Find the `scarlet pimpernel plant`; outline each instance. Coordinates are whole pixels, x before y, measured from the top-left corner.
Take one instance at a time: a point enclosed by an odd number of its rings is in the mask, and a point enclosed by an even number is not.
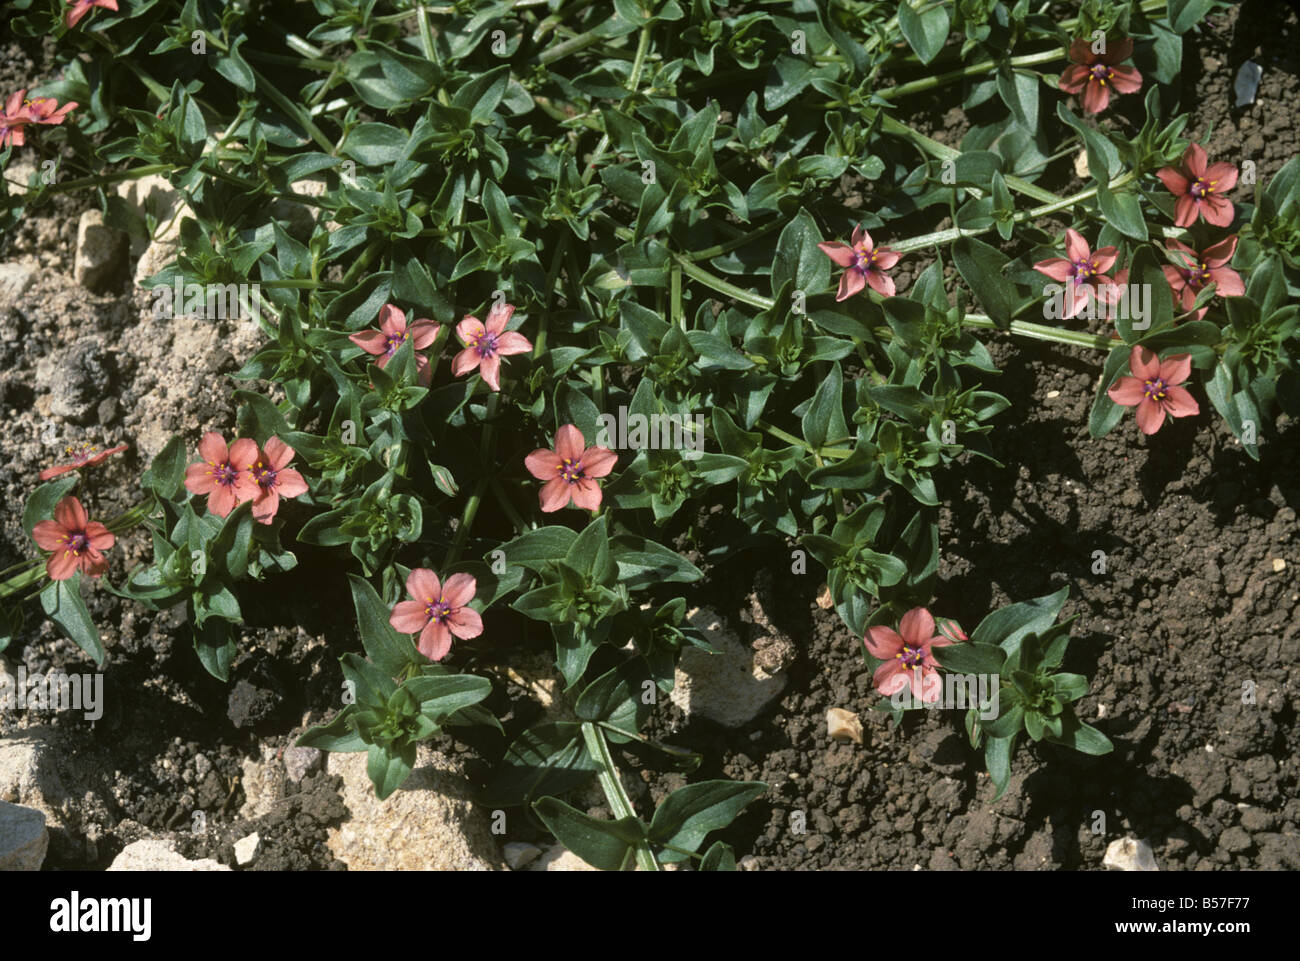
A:
[[[1064,20],[1013,2],[729,4],[708,0],[419,4],[329,1],[277,4],[79,2],[18,4],[14,29],[58,42],[61,78],[6,100],[0,165],[34,146],[63,158],[60,178],[2,183],[0,225],[10,226],[60,192],[90,190],[112,226],[142,231],[104,187],[161,175],[181,198],[178,248],[146,288],[249,288],[238,322],[256,324],[263,344],[239,369],[235,424],[194,424],[151,458],[137,507],[93,532],[72,495],[75,471],[35,488],[25,508],[34,556],[0,588],[8,605],[39,584],[44,611],[100,662],[107,656],[79,592],[90,581],[152,611],[182,606],[198,658],[215,678],[229,679],[250,590],[311,558],[349,586],[360,648],[339,653],[345,700],[300,741],[331,752],[364,752],[377,795],[387,798],[412,772],[420,743],[471,727],[495,743],[479,800],[495,809],[527,808],[564,844],[596,867],[735,869],[737,852],[720,831],[767,790],[761,783],[694,779],[652,807],[634,805],[618,773],[647,751],[690,775],[702,760],[647,733],[655,709],[673,692],[682,651],[713,648],[689,618],[708,570],[749,549],[787,578],[807,556],[876,690],[871,701],[900,724],[950,675],[991,678],[998,695],[968,706],[964,729],[1002,795],[1025,742],[1105,755],[1112,742],[1075,713],[1089,679],[1062,671],[1070,636],[1066,589],[987,610],[967,637],[939,580],[943,480],[966,459],[1008,460],[993,430],[1012,400],[998,393],[989,338],[1044,340],[1092,351],[1099,383],[1087,426],[1099,438],[1136,407],[1132,444],[1182,444],[1212,407],[1256,459],[1278,412],[1300,414],[1295,289],[1300,280],[1300,159],[1261,183],[1238,176],[1246,158],[1206,158],[1175,89],[1184,41],[1207,5],[1148,0],[1085,4]],[[565,711],[505,713],[505,684],[486,667],[506,647],[547,654]],[[909,126],[909,100],[939,89],[983,118],[948,146]],[[149,559],[126,571],[114,567],[111,538],[143,537]],[[571,795],[596,779],[613,817],[592,818]],[[1064,196],[1062,164],[1084,155],[1083,186]],[[703,543],[701,518],[717,509],[719,543]],[[848,205],[841,184],[865,185]]]

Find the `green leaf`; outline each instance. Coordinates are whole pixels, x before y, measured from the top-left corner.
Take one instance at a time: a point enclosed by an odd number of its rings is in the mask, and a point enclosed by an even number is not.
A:
[[[993,247],[973,237],[961,237],[952,243],[952,254],[955,266],[974,293],[978,302],[995,324],[1004,329],[1009,325],[1019,298],[1014,284],[1002,271],[1010,259]]]
[[[79,477],[75,472],[38,486],[29,497],[26,503],[22,519],[22,525],[26,534],[30,536],[35,525],[42,520],[52,519],[56,506],[77,484]]]
[[[673,792],[656,810],[650,826],[649,837],[653,843],[683,850],[665,850],[659,855],[660,862],[669,863],[684,860],[697,849],[709,832],[726,827],[745,806],[766,792],[768,786],[760,782],[737,782],[725,780],[715,780],[690,784]]]
[[[1096,395],[1090,410],[1089,421],[1089,433],[1094,438],[1100,438],[1110,431],[1123,417],[1128,408],[1116,404],[1108,397],[1107,390],[1121,374],[1127,370],[1131,349],[1126,345],[1118,345],[1112,349],[1105,362]]]
[[[999,95],[1014,117],[1025,129],[1032,130],[1038,126],[1039,90],[1040,82],[1037,76],[1031,72],[1014,70],[1006,63],[1002,63],[997,72],[996,83]]]
[[[487,678],[464,674],[447,674],[449,675],[420,676],[409,679],[402,686],[410,692],[420,704],[420,712],[436,723],[462,709],[478,703],[488,697],[492,689],[491,682]]]
[[[808,298],[823,291],[830,283],[831,261],[816,245],[822,240],[819,228],[810,214],[801,209],[782,231],[778,239],[771,270],[772,294],[778,296],[787,282],[792,282],[795,291],[802,291]]]
[[[375,788],[377,798],[382,801],[398,789],[411,773],[415,763],[417,749],[415,744],[407,742],[395,754],[376,744],[371,744],[368,749],[367,772]]]
[[[705,853],[698,870],[703,871],[737,871],[735,851],[728,845],[721,841],[716,841]]]
[[[1050,740],[1061,743],[1085,754],[1097,756],[1107,754],[1113,751],[1114,746],[1107,736],[1095,728],[1077,719],[1071,712],[1067,711],[1062,719],[1062,732],[1059,737],[1051,736]]]
[[[554,797],[544,797],[534,803],[533,808],[546,826],[564,846],[587,863],[601,870],[614,871],[622,869],[631,855],[635,846],[644,836],[644,827],[639,820],[631,816],[616,820],[599,820],[588,816]]]
[[[350,722],[351,716],[356,709],[354,703],[346,706],[327,723],[314,726],[307,731],[295,742],[295,746],[314,747],[324,751],[353,753],[367,750],[367,746]]]
[[[837,438],[845,436],[847,432],[843,412],[843,380],[839,362],[832,364],[830,375],[819,384],[806,413],[802,416],[802,427],[804,438],[814,449],[820,449],[832,435]]]
[[[1144,242],[1148,240],[1147,222],[1137,195],[1131,192],[1112,193],[1106,185],[1098,180],[1097,193],[1100,208],[1105,220],[1126,236]],[[1161,288],[1151,288],[1154,292],[1161,293]]]
[[[929,64],[937,55],[946,41],[950,27],[950,14],[945,4],[922,4],[930,7],[924,13],[920,13],[906,0],[900,0],[898,12],[899,26],[906,40],[923,64]]]
[[[398,633],[389,622],[391,611],[368,582],[354,574],[349,574],[352,595],[357,615],[359,632],[366,654],[377,667],[390,677],[395,677],[402,673],[408,665],[422,663],[420,656],[409,636]]]
[[[604,721],[622,730],[637,732],[648,717],[650,705],[644,702],[642,695],[650,678],[650,670],[644,658],[636,657],[627,660],[590,683],[579,696],[574,706],[576,716],[586,721]],[[611,731],[608,736],[613,740],[621,742],[627,739]]]
[[[630,590],[644,589],[656,584],[672,582],[689,583],[698,580],[703,576],[701,571],[679,554],[656,542],[632,534],[621,534],[612,539],[611,544],[614,559],[617,565],[619,581]]]
[[[106,653],[97,630],[91,618],[80,591],[82,572],[78,572],[69,580],[52,580],[40,593],[41,608],[67,635],[101,667],[105,662]]]
[[[1004,794],[1009,784],[1011,772],[1010,767],[1010,760],[1015,741],[1015,736],[1003,738],[989,736],[985,742],[985,759],[987,768],[996,790],[995,801]]]
[[[587,751],[579,723],[562,721],[541,723],[525,731],[516,737],[484,791],[482,800],[485,805],[502,807],[528,803],[545,794],[563,794],[582,786],[599,770],[599,766]]]
[[[951,645],[933,648],[934,655],[945,669],[959,673],[996,675],[1000,674],[1002,666],[1006,658],[1006,652],[999,646],[988,644],[958,643]]]
[[[170,501],[177,496],[183,482],[188,460],[188,453],[183,438],[174,435],[153,460],[141,479],[143,485],[154,492],[161,499]]]
[[[213,676],[223,681],[229,681],[229,670],[236,650],[230,621],[217,617],[211,617],[206,619],[202,626],[194,631],[194,643],[196,652],[205,669]]]
[[[1030,632],[1041,633],[1051,626],[1065,602],[1069,592],[1068,587],[1064,587],[1055,593],[1006,606],[988,614],[971,635],[972,643],[999,645],[1010,654],[1017,648],[1020,640]]]

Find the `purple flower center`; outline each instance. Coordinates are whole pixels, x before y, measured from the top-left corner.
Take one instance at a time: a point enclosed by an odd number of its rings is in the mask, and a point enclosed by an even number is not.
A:
[[[920,667],[924,662],[925,656],[925,652],[924,648],[904,645],[901,652],[897,655],[907,667]]]
[[[1189,192],[1193,197],[1200,198],[1213,191],[1213,187],[1202,178],[1197,177],[1189,186]]]
[[[237,479],[239,473],[228,460],[216,466],[216,469],[212,472],[216,483],[226,486],[230,486],[234,484]]]
[[[875,264],[877,256],[877,252],[861,243],[853,248],[855,258],[854,269],[864,272],[869,272],[880,269]]]
[[[401,346],[408,338],[408,331],[403,331],[399,333],[387,335],[385,342],[386,346],[385,355],[391,357]]]
[[[275,486],[277,475],[277,471],[259,462],[252,470],[254,478],[260,487],[264,490],[268,490]]]
[[[77,532],[72,534],[68,538],[68,547],[65,549],[75,555],[78,555],[89,547],[89,540],[86,534],[82,532]]]
[[[1185,281],[1188,285],[1199,289],[1209,283],[1211,279],[1209,269],[1205,263],[1200,263],[1198,267],[1185,269],[1182,271]]]
[[[481,358],[491,357],[496,353],[498,336],[490,332],[485,331],[476,336],[472,345],[473,348]]]
[[[1144,391],[1145,395],[1148,400],[1161,401],[1165,399],[1168,386],[1160,377],[1144,381]]]
[[[581,460],[562,459],[557,468],[560,476],[566,483],[573,484],[584,477]]]
[[[450,604],[440,597],[436,602],[431,597],[426,599],[426,604],[425,611],[428,618],[435,623],[441,623],[449,617],[452,609]]]
[[[1113,73],[1112,69],[1106,65],[1101,63],[1097,63],[1092,66],[1090,70],[1092,78],[1103,84],[1112,77]]]
[[[1087,283],[1099,273],[1094,263],[1091,259],[1083,259],[1073,263],[1071,269],[1072,275],[1076,285]]]

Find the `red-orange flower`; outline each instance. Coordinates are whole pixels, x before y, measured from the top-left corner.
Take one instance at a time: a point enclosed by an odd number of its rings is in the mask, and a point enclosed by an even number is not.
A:
[[[1245,292],[1244,282],[1239,274],[1227,266],[1234,254],[1239,239],[1234,235],[1199,252],[1175,240],[1167,241],[1166,247],[1175,253],[1180,265],[1167,264],[1162,267],[1176,302],[1180,302],[1184,311],[1191,311],[1200,291],[1211,283],[1215,284],[1217,294],[1221,296],[1242,296]],[[1208,307],[1203,307],[1194,314],[1198,320],[1207,312]]]
[[[565,424],[556,432],[554,449],[536,449],[525,458],[526,467],[535,478],[546,481],[539,494],[542,512],[554,512],[572,503],[585,510],[595,510],[601,505],[602,491],[594,478],[606,477],[617,463],[617,454],[601,446],[585,447],[585,438],[575,425]]]
[[[1133,346],[1130,358],[1130,370],[1133,376],[1122,376],[1109,388],[1108,395],[1114,403],[1124,406],[1137,406],[1136,419],[1141,432],[1149,435],[1157,432],[1164,422],[1166,414],[1176,418],[1199,414],[1199,404],[1182,385],[1190,376],[1192,366],[1190,354],[1175,355],[1161,361],[1155,353],[1141,346]]]
[[[208,508],[212,513],[224,518],[240,503],[253,499],[261,492],[257,482],[249,472],[258,458],[259,452],[256,442],[248,438],[237,439],[228,447],[221,434],[213,431],[203,434],[198,450],[203,462],[188,465],[184,486],[194,495],[208,495]]]
[[[1118,65],[1132,55],[1133,41],[1127,37],[1106,43],[1105,53],[1093,53],[1091,41],[1077,38],[1071,45],[1068,55],[1073,62],[1063,73],[1059,81],[1060,90],[1077,95],[1082,92],[1081,102],[1086,113],[1097,114],[1108,106],[1112,89],[1118,94],[1136,93],[1141,87],[1142,76],[1134,67]]]
[[[1209,223],[1216,226],[1226,226],[1232,222],[1234,215],[1233,203],[1222,195],[1232,189],[1238,181],[1238,168],[1224,161],[1210,165],[1205,151],[1198,143],[1190,143],[1182,158],[1179,168],[1167,167],[1158,171],[1157,176],[1177,199],[1175,211],[1175,226],[1190,227],[1200,215]]]
[[[937,673],[939,666],[931,651],[935,647],[952,645],[954,638],[943,635],[951,631],[951,622],[945,622],[945,632],[936,634],[936,622],[926,608],[916,607],[904,614],[897,630],[884,626],[868,627],[864,641],[868,651],[874,658],[884,662],[875,671],[872,683],[879,693],[889,697],[898,693],[910,684],[913,697],[925,703],[932,703],[939,698],[937,686],[924,684],[927,678]]]
[[[84,444],[77,447],[68,446],[64,453],[72,458],[72,462],[68,464],[57,465],[43,469],[38,476],[44,482],[62,474],[85,467],[98,465],[111,456],[124,451],[128,449],[128,445],[124,443],[112,448],[101,451],[92,445]]]
[[[440,325],[430,319],[416,319],[408,325],[405,313],[389,303],[380,310],[380,329],[363,331],[349,335],[349,339],[368,353],[377,357],[376,365],[383,369],[406,340],[412,339],[416,357],[418,382],[425,387],[431,383],[433,373],[428,358],[421,352],[432,344],[440,331]]]
[[[390,615],[390,626],[403,633],[420,635],[417,646],[421,654],[433,661],[440,661],[449,653],[453,637],[469,639],[479,636],[484,628],[478,612],[467,606],[476,594],[476,578],[461,572],[450,576],[444,585],[433,570],[418,568],[411,571],[406,582],[407,592],[414,600],[397,602]]]
[[[32,535],[40,549],[53,552],[47,562],[46,571],[53,580],[68,580],[79,570],[91,577],[100,577],[107,571],[107,561],[102,552],[112,548],[115,542],[114,536],[102,523],[90,521],[84,508],[76,497],[66,496],[56,506],[54,519],[41,521],[34,525]]]
[[[32,121],[24,105],[26,89],[14,92],[7,100],[3,111],[0,115],[0,149],[11,145],[16,146],[23,146],[25,142],[24,126]]]
[[[117,0],[66,0],[73,5],[73,9],[68,11],[66,20],[68,29],[71,29],[95,7],[103,8],[114,12],[118,11]]]
[[[257,490],[252,511],[254,519],[263,524],[270,524],[279,508],[281,497],[295,497],[307,492],[309,486],[298,471],[287,466],[295,453],[294,449],[276,437],[270,437],[258,453],[257,459],[248,470]]]

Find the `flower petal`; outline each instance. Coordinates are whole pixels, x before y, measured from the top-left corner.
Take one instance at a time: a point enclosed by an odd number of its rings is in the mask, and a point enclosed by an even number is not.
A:
[[[1216,284],[1216,291],[1219,296],[1242,296],[1245,292],[1243,279],[1237,272],[1227,267],[1218,267],[1210,270],[1210,280]]]
[[[228,458],[228,450],[227,445],[220,433],[213,431],[209,431],[204,434],[198,445],[198,451],[203,460],[210,464],[219,464],[225,462]]]
[[[899,626],[899,633],[909,646],[916,647],[936,636],[934,618],[927,609],[920,607],[915,607],[904,614]]]
[[[566,506],[570,502],[572,486],[557,476],[544,484],[539,493],[540,508],[545,513],[555,512]]]
[[[1069,279],[1071,267],[1070,261],[1064,258],[1051,258],[1034,264],[1033,269],[1059,283],[1064,283]]]
[[[879,294],[884,297],[891,297],[895,295],[896,291],[896,287],[895,283],[891,277],[884,273],[876,270],[871,270],[867,272],[866,280],[868,284]]]
[[[447,624],[451,632],[457,637],[463,639],[470,639],[480,636],[483,631],[481,615],[473,609],[468,607],[463,607],[448,615]]]
[[[1178,196],[1187,195],[1189,188],[1189,180],[1173,167],[1164,167],[1155,174],[1170,192]]]
[[[365,330],[349,335],[349,340],[369,354],[374,355],[380,355],[385,353],[387,346],[387,336],[379,330]]]
[[[899,633],[890,627],[881,625],[868,628],[864,637],[864,643],[869,653],[877,659],[888,660],[900,651],[904,642]]]
[[[598,446],[585,449],[581,458],[583,472],[585,476],[598,478],[607,476],[617,464],[618,456],[613,450]]]
[[[1109,104],[1110,95],[1109,88],[1091,78],[1083,91],[1082,102],[1084,112],[1091,114],[1097,114],[1105,110]]]
[[[1143,382],[1136,377],[1122,376],[1107,390],[1108,397],[1115,403],[1121,406],[1137,406],[1145,396]]]
[[[1194,198],[1189,194],[1185,194],[1177,199],[1175,210],[1175,225],[1181,227],[1189,227],[1196,221],[1199,211],[1199,206]]]
[[[297,497],[307,492],[309,488],[305,480],[297,470],[290,468],[284,468],[277,471],[276,488],[280,496],[288,498]]]
[[[862,291],[866,285],[866,280],[862,271],[855,268],[848,268],[841,276],[836,299],[838,303]]]
[[[1213,187],[1215,192],[1221,194],[1231,190],[1236,186],[1238,179],[1238,169],[1235,165],[1225,162],[1216,162],[1208,167],[1206,173],[1206,179]]]
[[[54,514],[54,518],[67,532],[80,532],[84,531],[88,522],[88,516],[83,506],[77,498],[72,496],[66,496],[57,503]]]
[[[1181,170],[1189,180],[1204,177],[1207,170],[1207,154],[1199,143],[1191,142],[1185,152],[1181,161]]]
[[[1145,399],[1137,406],[1136,419],[1139,429],[1145,434],[1150,435],[1156,433],[1162,425],[1165,419],[1165,411],[1160,403]]]
[[[1142,83],[1142,76],[1135,68],[1124,66],[1114,67],[1110,81],[1115,90],[1121,94],[1129,94],[1134,93],[1141,89]]]
[[[486,324],[487,331],[494,334],[499,334],[504,331],[515,310],[514,306],[507,303],[495,302],[489,312]]]
[[[459,377],[477,368],[482,358],[474,348],[465,348],[456,354],[452,363],[452,375]]]
[[[44,520],[35,524],[32,531],[32,536],[38,547],[46,551],[60,550],[66,543],[64,539],[66,535],[65,530],[54,520]]]
[[[416,601],[427,604],[436,602],[444,593],[440,579],[434,571],[424,568],[411,569],[405,584],[408,595]]]
[[[557,477],[561,464],[561,457],[551,449],[541,448],[535,450],[525,457],[525,465],[531,475],[535,478],[548,481]]]
[[[1221,267],[1230,262],[1235,253],[1238,242],[1238,235],[1231,235],[1223,240],[1203,250],[1200,256],[1210,269]]]
[[[426,605],[417,601],[400,601],[394,607],[390,615],[389,623],[397,632],[405,634],[414,634],[422,631],[430,620]]]
[[[239,438],[229,446],[228,463],[238,471],[245,471],[251,468],[257,461],[260,453],[256,442],[250,438]]]
[[[417,646],[420,652],[431,661],[441,661],[449,652],[452,645],[452,633],[445,623],[430,621],[420,634]]]
[[[484,326],[477,318],[467,314],[456,327],[456,332],[463,344],[468,345],[480,338],[487,332]]]
[[[508,331],[500,335],[497,341],[497,353],[502,356],[509,356],[524,353],[532,350],[532,344],[518,332]]]
[[[1072,262],[1087,260],[1091,256],[1090,246],[1084,237],[1072,228],[1066,228],[1066,249],[1067,259]]]
[[[841,242],[819,242],[818,247],[836,264],[841,267],[847,267],[855,263],[855,253],[850,246]]]
[[[1181,354],[1167,358],[1160,363],[1159,370],[1159,378],[1169,385],[1176,385],[1184,383],[1190,378],[1192,367],[1192,362],[1190,354]]]
[[[602,500],[602,491],[596,480],[584,477],[577,480],[571,487],[572,498],[575,505],[585,510],[595,510],[600,507]]]
[[[555,451],[563,461],[576,462],[581,458],[586,446],[583,434],[574,424],[565,424],[559,428],[555,436]]]
[[[1200,413],[1199,405],[1193,396],[1186,388],[1179,386],[1171,386],[1167,389],[1163,407],[1171,416],[1176,417],[1194,416]]]
[[[476,578],[466,573],[456,573],[448,577],[442,589],[442,599],[453,608],[461,608],[468,604],[475,596],[477,587]]]

